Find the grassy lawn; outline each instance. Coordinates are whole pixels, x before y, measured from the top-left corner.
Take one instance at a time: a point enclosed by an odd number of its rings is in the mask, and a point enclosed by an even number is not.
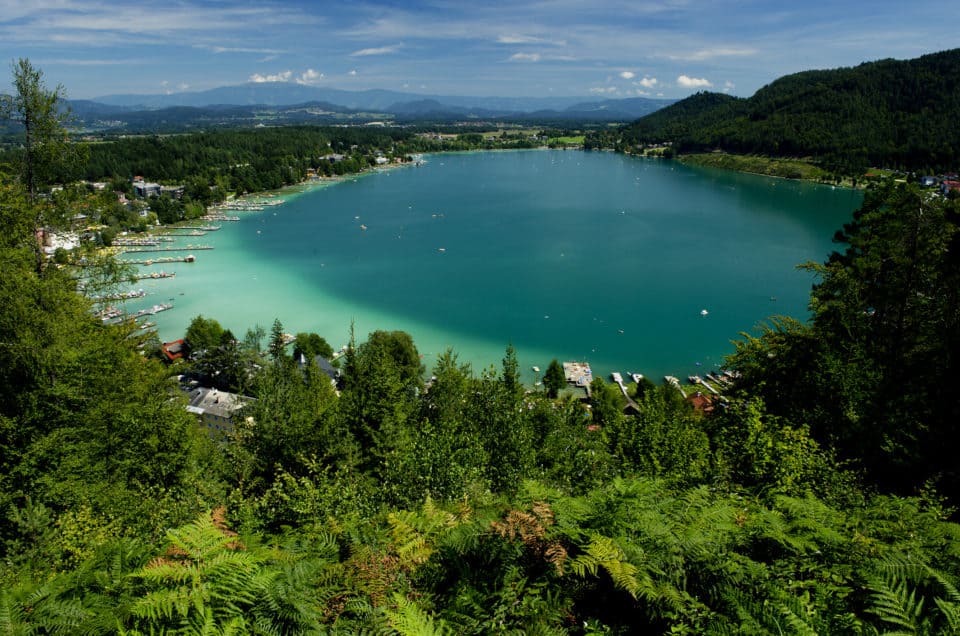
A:
[[[577,136],[573,136],[555,137],[548,140],[548,144],[565,145],[582,145],[586,136],[582,135],[579,135]]]

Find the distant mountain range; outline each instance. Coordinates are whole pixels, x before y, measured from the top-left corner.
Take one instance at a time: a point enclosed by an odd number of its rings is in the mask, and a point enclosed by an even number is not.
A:
[[[573,107],[579,111],[582,104],[590,104],[589,111],[597,104],[626,102],[619,112],[647,114],[676,100],[638,98],[597,102],[590,102],[582,97],[490,97],[442,96],[383,90],[350,91],[284,82],[261,82],[216,88],[204,91],[156,95],[108,95],[91,100],[102,104],[130,107],[140,110],[180,106],[205,107],[216,105],[242,105],[287,106],[312,102],[324,102],[338,105],[348,110],[388,112],[396,105],[422,104],[430,111],[457,111],[466,112],[475,111],[495,113],[527,113],[541,111],[565,111]]]
[[[826,165],[848,173],[865,166],[882,166],[915,170],[956,170],[960,163],[960,48],[906,60],[887,59],[847,68],[801,72],[779,78],[746,99],[715,93],[699,93],[645,117],[618,132],[618,142],[628,145],[670,141],[679,152],[721,150],[737,153],[813,158]]]
[[[79,124],[86,129],[125,129],[136,130],[191,129],[215,126],[238,126],[264,124],[311,123],[325,124],[382,121],[390,123],[447,122],[470,120],[504,120],[535,123],[592,122],[630,122],[670,104],[675,100],[636,98],[590,101],[580,97],[557,97],[535,98],[440,96],[381,90],[349,91],[278,82],[274,83],[251,83],[196,92],[161,95],[109,95],[90,100],[69,100],[69,105]]]

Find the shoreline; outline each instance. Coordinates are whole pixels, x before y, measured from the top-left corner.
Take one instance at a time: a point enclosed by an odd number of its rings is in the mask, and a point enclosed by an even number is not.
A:
[[[773,170],[780,163],[786,163],[788,167],[796,168],[801,167],[811,170],[823,171],[814,164],[798,159],[775,158],[752,155],[743,155],[723,152],[725,153],[694,153],[676,156],[674,159],[686,165],[690,165],[730,171],[757,176],[782,179],[789,181],[798,181],[837,188],[842,188],[857,191],[866,190],[865,181],[860,181],[855,186],[853,177],[843,177],[840,183],[827,181],[814,176],[795,176],[780,174]],[[767,172],[748,169],[747,163],[750,159],[759,160],[772,168]],[[728,160],[728,164],[736,165],[721,165],[724,159]],[[717,158],[719,162],[712,161],[708,158]]]
[[[300,195],[322,189],[351,179],[355,181],[362,177],[382,172],[388,172],[395,169],[417,164],[411,162],[385,165],[376,168],[372,167],[360,173],[349,174],[324,178],[311,178],[300,183],[284,187],[278,190],[251,193],[232,199],[239,202],[254,200],[271,195],[279,195],[280,199],[287,201],[299,198]],[[549,351],[538,351],[537,355],[533,356],[524,355],[521,360],[521,368],[526,369],[532,362],[543,368],[550,359],[555,356],[558,360],[575,359],[589,361],[596,372],[603,375],[604,380],[609,382],[607,370],[616,370],[616,364],[609,369],[608,355],[602,355],[598,360],[585,351],[575,354],[571,357],[559,351],[555,355]],[[660,376],[655,370],[659,368],[665,369],[675,375],[685,378],[693,369],[693,360],[703,360],[705,366],[708,370],[721,363],[724,354],[719,357],[708,355],[704,357],[700,354],[694,353],[690,363],[682,362],[664,365],[658,362],[650,366],[642,366],[637,369],[658,383]],[[475,346],[469,337],[467,342],[454,349],[471,359],[475,369],[482,369],[488,366],[474,360],[468,352]],[[485,153],[491,151],[477,150],[470,150],[447,153],[429,153],[434,164],[443,154],[460,155],[465,155]],[[264,216],[256,212],[239,212],[242,218],[250,219]],[[499,342],[495,348],[496,354],[492,358],[494,365],[499,358],[503,345]],[[525,386],[529,385],[534,378],[528,373],[522,373]],[[429,351],[428,355],[433,355],[443,351],[442,346],[434,351],[426,346],[425,351]],[[177,226],[164,226],[160,228],[152,228],[152,230],[168,231]],[[629,366],[620,368],[621,372],[633,368]],[[510,153],[507,149],[492,152]],[[380,328],[380,326],[371,324],[370,329]],[[194,307],[187,312],[197,313]],[[673,359],[687,357],[682,354]],[[696,363],[697,371],[701,370],[700,365]],[[521,149],[525,151],[542,149]],[[605,354],[610,353],[608,346]],[[179,317],[173,321],[179,322]],[[204,316],[209,312],[204,311]]]

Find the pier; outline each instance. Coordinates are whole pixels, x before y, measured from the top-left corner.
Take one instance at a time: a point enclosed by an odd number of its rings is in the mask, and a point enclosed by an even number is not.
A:
[[[591,391],[590,384],[593,378],[591,369],[588,363],[584,362],[562,362],[566,382],[586,390],[587,397],[591,397]]]
[[[675,387],[681,394],[685,399],[687,396],[680,383],[679,379],[674,376],[666,375],[668,376],[664,376],[664,380],[669,384]]]
[[[114,307],[110,307],[100,314],[101,320],[106,324],[115,324],[126,321],[134,321],[144,316],[156,314],[173,308],[173,304],[169,303],[161,303],[145,309],[140,310],[132,314],[126,314]]]
[[[184,257],[159,257],[155,259],[147,259],[123,260],[122,262],[126,264],[143,265],[149,265],[171,263],[181,262],[192,263],[196,260],[194,255],[190,254]]]
[[[166,234],[165,236],[170,237],[197,237],[206,235],[206,231],[200,230],[192,230],[187,232],[171,232]],[[167,241],[173,241],[173,238],[168,238]]]
[[[613,380],[619,387],[623,395],[627,402],[628,407],[635,409],[635,411],[639,411],[639,405],[630,397],[622,376],[619,372],[613,372],[611,376]]]
[[[108,301],[125,300],[140,298],[146,297],[147,293],[144,289],[139,289],[126,292],[122,292],[98,296],[93,296],[89,298],[96,302]]]
[[[703,386],[715,395],[719,395],[721,394],[699,376],[694,375],[688,377],[689,381],[693,384],[699,384]]]
[[[124,250],[120,253],[129,254],[144,253],[167,252],[182,251],[205,250],[210,250],[214,249],[213,246],[201,245],[188,245],[181,247],[166,247],[144,248],[137,248]]]
[[[175,272],[162,272],[153,272],[149,274],[140,275],[135,277],[135,280],[157,279],[172,278],[176,276]]]

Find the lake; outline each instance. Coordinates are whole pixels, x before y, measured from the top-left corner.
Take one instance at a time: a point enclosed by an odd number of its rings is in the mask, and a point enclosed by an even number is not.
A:
[[[288,332],[315,331],[337,348],[347,342],[351,322],[360,341],[371,331],[401,329],[412,334],[428,370],[448,346],[477,371],[500,362],[507,344],[512,342],[529,382],[532,364],[544,369],[551,359],[588,361],[598,376],[614,371],[642,373],[658,381],[664,374],[685,375],[717,367],[733,349],[732,340],[775,313],[805,319],[812,276],[795,268],[800,262],[823,261],[833,248],[832,237],[862,201],[862,193],[839,188],[687,166],[674,162],[595,152],[539,151],[433,154],[424,165],[379,172],[289,196],[285,204],[257,212],[240,212],[242,219],[200,239],[178,239],[214,245],[214,250],[196,252],[197,263],[162,266],[177,278],[140,282],[151,295],[127,307],[131,310],[172,299],[176,307],[155,317],[161,340],[178,339],[196,314],[214,318],[239,336],[256,323],[268,330],[276,317]]]

